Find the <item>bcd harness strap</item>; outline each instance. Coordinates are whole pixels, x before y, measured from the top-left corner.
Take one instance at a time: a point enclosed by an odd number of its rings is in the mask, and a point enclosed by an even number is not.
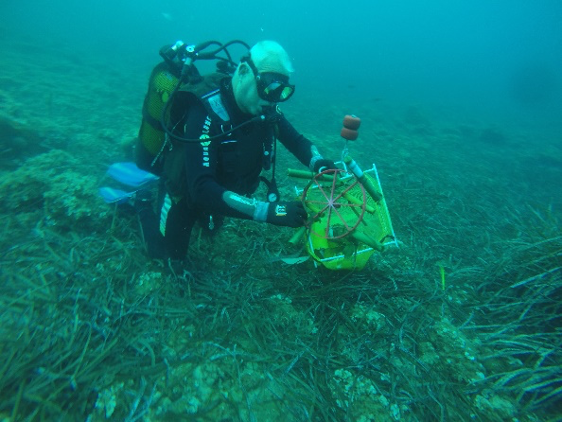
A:
[[[179,92],[189,93],[200,100],[207,111],[208,130],[213,126],[219,130],[226,136],[230,136],[233,128],[230,116],[221,97],[221,82],[225,76],[216,72],[203,77],[201,81],[196,84],[186,84],[179,88]],[[176,155],[181,153],[181,142],[175,142],[167,137],[166,142],[170,156],[165,160],[165,170],[168,188],[175,202],[182,197],[184,183],[181,179],[186,176],[183,170],[184,159]],[[271,182],[260,176],[260,180],[264,181],[268,187],[268,197],[278,201],[278,194],[275,179],[275,146],[278,129],[277,122],[268,122],[270,126],[267,131],[267,139],[263,139],[263,157],[262,168],[266,170],[272,169],[272,177]],[[226,139],[230,142],[238,142],[234,139]],[[272,192],[276,196],[269,196]]]

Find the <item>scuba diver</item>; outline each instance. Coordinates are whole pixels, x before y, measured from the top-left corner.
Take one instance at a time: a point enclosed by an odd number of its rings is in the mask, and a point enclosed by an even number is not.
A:
[[[297,131],[279,110],[278,105],[293,96],[295,87],[288,82],[293,69],[290,58],[281,45],[273,41],[261,41],[252,47],[236,66],[227,52],[227,60],[219,60],[216,73],[200,76],[192,61],[206,57],[201,51],[213,42],[197,48],[179,43],[160,52],[165,61],[153,70],[143,110],[143,120],[135,153],[137,167],[160,176],[160,191],[158,200],[154,201],[148,191],[137,191],[135,203],[149,255],[153,258],[180,260],[186,257],[192,228],[197,221],[210,230],[217,229],[225,216],[296,228],[305,225],[307,214],[301,201],[281,201],[275,181],[275,152],[277,139],[302,163],[314,172],[336,168],[334,162],[323,157],[313,143]],[[251,197],[262,180],[268,187],[267,202]],[[271,168],[272,180],[266,180],[260,173]],[[227,51],[224,45],[220,44],[218,51]],[[154,106],[155,97],[160,103]],[[211,54],[217,60],[216,51]]]

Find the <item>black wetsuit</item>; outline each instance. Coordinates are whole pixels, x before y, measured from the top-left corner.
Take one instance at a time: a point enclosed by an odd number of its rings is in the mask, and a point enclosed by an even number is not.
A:
[[[255,121],[232,132],[230,136],[208,142],[192,142],[182,145],[181,150],[185,160],[184,180],[176,181],[168,180],[177,192],[179,188],[182,199],[172,205],[167,214],[164,244],[168,255],[175,259],[184,258],[187,251],[191,229],[196,221],[209,215],[233,217],[247,219],[252,217],[230,207],[223,199],[223,193],[228,190],[240,195],[250,195],[258,188],[260,171],[264,166],[264,150],[271,128],[271,122]],[[212,123],[208,124],[208,112],[202,100],[183,102],[180,95],[180,100],[174,103],[172,110],[172,120],[178,122],[174,133],[189,139],[200,139],[203,134],[212,136],[228,132],[228,128],[222,128],[217,119],[211,119]],[[283,115],[279,115],[277,122],[278,129],[277,138],[299,160],[307,167],[312,157],[311,141],[299,134]],[[230,118],[232,128],[254,117],[241,112],[235,101],[229,78],[225,78],[221,83],[220,92],[221,98]]]

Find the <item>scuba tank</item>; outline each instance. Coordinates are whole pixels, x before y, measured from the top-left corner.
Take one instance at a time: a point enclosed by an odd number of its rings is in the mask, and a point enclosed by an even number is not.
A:
[[[158,159],[165,146],[166,137],[169,132],[164,125],[169,116],[170,105],[174,96],[182,85],[189,83],[198,83],[202,78],[194,64],[195,60],[217,60],[217,71],[226,75],[230,75],[234,72],[236,64],[231,57],[227,47],[233,44],[240,44],[249,50],[249,46],[241,41],[235,40],[223,45],[216,41],[208,41],[198,45],[188,45],[179,40],[173,45],[164,46],[160,50],[160,55],[164,60],[155,67],[151,73],[143,105],[141,126],[139,130],[137,146],[135,152],[135,161],[138,167],[144,170],[158,175],[162,174],[162,164]],[[219,45],[216,49],[209,52],[203,52],[212,45]],[[227,57],[217,56],[222,51]]]
[[[143,118],[141,124],[138,135],[139,147],[143,151],[137,151],[137,164],[142,170],[150,171],[153,166],[153,158],[157,156],[163,147],[165,136],[160,120],[165,104],[169,101],[171,94],[179,83],[179,79],[169,71],[165,63],[162,63],[155,67],[150,76],[148,90],[145,97],[142,114]],[[149,162],[142,162],[141,156],[148,158]]]

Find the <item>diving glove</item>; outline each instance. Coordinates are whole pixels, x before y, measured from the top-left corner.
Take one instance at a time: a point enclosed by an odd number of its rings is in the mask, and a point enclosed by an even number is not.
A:
[[[307,214],[301,201],[293,201],[291,202],[279,202],[269,203],[267,217],[266,221],[271,224],[281,226],[286,226],[296,228],[303,226],[307,218]]]
[[[321,158],[323,159],[318,159],[314,164],[314,171],[315,173],[319,173],[323,171],[333,169],[337,169],[336,165],[335,165],[334,161]]]

